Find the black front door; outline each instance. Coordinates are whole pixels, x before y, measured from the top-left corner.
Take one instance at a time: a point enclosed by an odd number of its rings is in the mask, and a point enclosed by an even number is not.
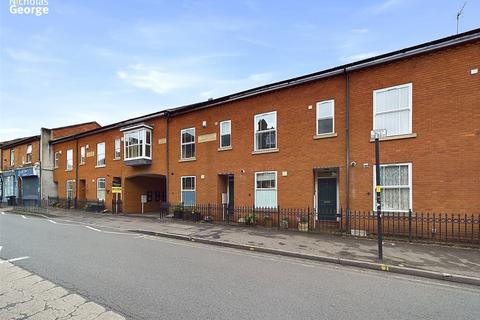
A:
[[[337,200],[337,183],[336,178],[317,178],[317,187],[318,193],[317,200],[318,220],[336,220]]]

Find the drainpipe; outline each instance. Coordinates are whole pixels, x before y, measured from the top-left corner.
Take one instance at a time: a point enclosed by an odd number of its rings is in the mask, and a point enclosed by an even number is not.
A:
[[[75,198],[75,207],[76,209],[76,205],[77,201],[79,184],[78,179],[78,138],[74,141],[76,141],[76,148],[75,165],[75,184],[76,188],[75,195],[74,200]]]
[[[39,205],[42,206],[42,157],[43,145],[42,147],[43,141],[43,129],[41,129],[41,132],[39,144],[39,159],[39,183]]]
[[[346,120],[345,127],[345,135],[346,133],[345,142],[345,153],[346,175],[346,207],[347,213],[350,208],[350,140],[350,99],[349,86],[350,88],[349,79],[349,75],[347,72],[346,68],[344,69],[345,79],[345,99],[346,111],[345,122]]]
[[[170,113],[167,111],[165,112],[166,116],[166,188],[165,193],[166,191],[166,195],[165,199],[168,204],[169,201],[169,174],[170,176],[169,169],[169,141],[170,143],[169,134],[169,123]]]

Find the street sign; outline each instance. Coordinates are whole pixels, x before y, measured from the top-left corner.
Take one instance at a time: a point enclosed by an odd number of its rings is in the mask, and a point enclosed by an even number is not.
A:
[[[147,195],[141,195],[141,202],[142,204],[147,203]]]
[[[112,187],[112,192],[113,194],[117,194],[122,193],[122,187],[118,187],[119,186],[115,187]]]
[[[371,131],[371,138],[372,140],[379,139],[383,138],[387,136],[387,130],[385,129],[375,129]]]

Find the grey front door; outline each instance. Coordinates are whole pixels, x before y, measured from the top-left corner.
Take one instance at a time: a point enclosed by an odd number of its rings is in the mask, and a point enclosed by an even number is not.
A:
[[[318,194],[317,198],[317,202],[318,220],[336,220],[337,202],[337,183],[336,178],[317,178],[317,188]]]

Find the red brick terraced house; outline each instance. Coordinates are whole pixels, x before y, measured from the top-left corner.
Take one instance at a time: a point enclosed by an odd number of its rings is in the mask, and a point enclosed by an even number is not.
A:
[[[144,194],[144,212],[158,212],[163,202],[191,204],[220,204],[225,201],[230,206],[269,207],[273,208],[308,207],[319,211],[318,220],[335,219],[335,214],[341,209],[372,211],[374,207],[374,146],[370,134],[373,129],[386,129],[387,136],[381,139],[381,184],[383,209],[390,212],[426,211],[479,213],[480,204],[480,28],[471,31],[322,71],[194,104],[166,110],[53,140],[51,146],[55,161],[53,177],[60,197],[81,200],[104,200],[108,209],[112,210],[112,199],[122,199],[124,213],[137,213],[141,211]]]
[[[50,129],[42,128],[40,135],[27,137],[6,141],[0,143],[0,202],[8,202],[10,199],[10,204],[19,203],[33,203],[38,204],[40,199],[46,199],[50,196],[57,196],[57,189],[53,182],[53,161],[50,150],[50,140],[93,129],[100,127],[99,123],[93,122],[84,123]]]

